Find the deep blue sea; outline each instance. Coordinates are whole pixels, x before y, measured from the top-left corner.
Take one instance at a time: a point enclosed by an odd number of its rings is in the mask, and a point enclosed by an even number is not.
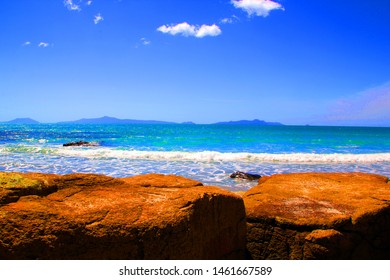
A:
[[[390,177],[390,128],[348,127],[280,126],[230,125],[157,124],[129,125],[82,125],[54,124],[22,125],[0,124],[0,171],[38,172],[64,174],[75,173],[95,173],[118,177],[124,177],[149,173],[175,174],[198,180],[206,184],[219,186],[232,190],[246,190],[256,183],[236,179],[232,179],[228,176],[236,170],[263,175],[298,172],[351,172],[355,171],[380,174]],[[64,143],[80,140],[94,142],[99,146],[93,147],[63,147]]]

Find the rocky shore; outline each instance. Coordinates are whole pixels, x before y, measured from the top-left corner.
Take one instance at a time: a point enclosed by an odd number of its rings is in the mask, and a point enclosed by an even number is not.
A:
[[[385,176],[357,173],[312,173],[265,176],[260,179],[257,186],[240,195],[179,176],[153,174],[117,179],[101,175],[85,174],[59,175],[32,173],[0,173],[0,259],[249,259],[390,259],[390,182]]]
[[[247,247],[253,259],[390,259],[390,184],[387,178],[383,176],[355,173],[324,174],[318,173],[275,175],[260,179],[259,184],[247,192],[243,196],[245,203],[247,219]]]

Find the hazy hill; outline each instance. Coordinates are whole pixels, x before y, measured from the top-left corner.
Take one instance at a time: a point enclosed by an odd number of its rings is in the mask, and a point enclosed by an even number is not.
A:
[[[169,122],[150,120],[144,120],[124,119],[120,119],[112,117],[104,116],[105,117],[97,118],[88,118],[90,119],[84,118],[79,120],[73,121],[61,122],[58,124],[173,124],[173,122]]]
[[[69,121],[59,122],[56,124],[178,124],[180,123],[162,121],[152,120],[146,120],[124,119],[120,119],[113,117],[105,116],[100,118],[84,118],[77,120],[73,121]],[[213,123],[215,125],[250,125],[273,126],[279,126],[284,124],[277,122],[267,122],[263,120],[253,119],[255,120],[249,120],[229,121]],[[9,124],[39,124],[39,122],[30,118],[17,118],[7,122],[2,122]],[[190,122],[184,122],[181,124],[194,124],[196,123]]]
[[[236,121],[220,122],[214,123],[219,125],[223,124],[234,125],[253,125],[272,126],[277,126],[284,125],[278,122],[268,122],[261,120],[255,119],[253,120],[244,120]]]
[[[37,124],[41,123],[37,121],[30,118],[16,118],[16,119],[9,121],[3,123],[12,124]]]

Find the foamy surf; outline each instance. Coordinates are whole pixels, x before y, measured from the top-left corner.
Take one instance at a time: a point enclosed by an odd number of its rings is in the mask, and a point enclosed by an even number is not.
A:
[[[367,163],[390,162],[390,153],[354,154],[346,154],[336,153],[330,154],[308,153],[288,153],[278,154],[264,153],[224,152],[210,151],[194,152],[172,151],[150,151],[128,150],[109,148],[96,148],[92,147],[88,148],[78,147],[48,147],[26,146],[19,145],[15,146],[0,147],[0,153],[5,154],[15,153],[38,154],[49,154],[70,157],[78,157],[98,159],[117,159],[165,161],[182,161],[205,162],[268,162],[293,163]]]
[[[174,174],[197,180],[208,185],[214,185],[233,190],[243,190],[252,187],[256,182],[229,178],[231,173],[239,171],[262,175],[308,172],[359,172],[379,174],[390,177],[390,128],[307,127],[285,126],[272,127],[228,125],[224,126],[204,125],[106,125],[102,126],[78,125],[37,125],[33,127],[0,125],[0,172],[35,172],[60,174],[81,173],[97,173],[119,178],[151,173]],[[96,142],[101,146],[91,147],[74,146],[63,147],[64,143],[79,141]]]
[[[390,162],[390,153],[364,154],[316,154],[300,153],[280,154],[258,153],[225,153],[213,151],[194,152],[158,151],[138,151],[116,150],[103,149],[77,150],[76,149],[68,150],[59,149],[58,153],[64,156],[77,156],[99,158],[117,158],[143,160],[148,159],[146,160],[183,161],[210,162],[238,161],[251,162],[275,162],[298,163],[351,163],[356,162],[365,163],[386,162]]]

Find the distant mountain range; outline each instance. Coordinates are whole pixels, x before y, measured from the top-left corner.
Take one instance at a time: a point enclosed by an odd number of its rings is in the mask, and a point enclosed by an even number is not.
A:
[[[73,121],[59,122],[56,124],[177,124],[179,123],[151,120],[144,120],[124,119],[120,119],[112,117],[105,116],[100,118],[84,118],[79,120]],[[268,122],[261,120],[255,119],[253,120],[242,120],[238,121],[218,122],[213,125],[251,125],[272,126],[278,126],[283,124],[276,122]],[[6,122],[2,122],[9,124],[39,124],[39,122],[30,118],[19,118]],[[194,124],[196,123],[190,122],[184,122],[181,124]]]
[[[277,126],[284,125],[278,122],[267,122],[263,120],[253,119],[255,120],[243,120],[237,121],[219,122],[214,124],[223,125],[253,125],[270,126]]]
[[[104,116],[105,117],[97,118],[88,118],[90,119],[85,118],[78,120],[75,121],[59,122],[59,124],[176,124],[173,122],[158,121],[152,120],[144,120],[124,119],[120,119],[112,117]]]

